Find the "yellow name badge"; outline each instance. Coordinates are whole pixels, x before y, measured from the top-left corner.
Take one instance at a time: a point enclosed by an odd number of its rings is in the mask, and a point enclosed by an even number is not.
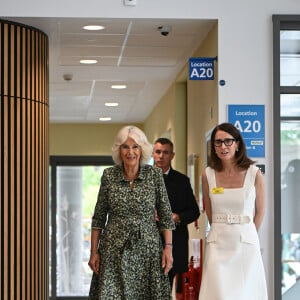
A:
[[[223,194],[224,192],[224,188],[222,187],[214,187],[216,188],[212,188],[212,194]]]

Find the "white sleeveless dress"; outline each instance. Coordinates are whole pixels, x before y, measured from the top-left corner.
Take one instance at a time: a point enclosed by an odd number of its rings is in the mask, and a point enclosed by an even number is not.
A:
[[[243,187],[241,188],[224,188],[216,186],[216,182],[215,171],[209,167],[206,170],[209,188],[209,194],[211,201],[213,219],[206,243],[205,260],[199,300],[268,300],[266,283],[258,236],[253,220],[253,215],[255,204],[255,179],[258,167],[251,165],[247,171]]]

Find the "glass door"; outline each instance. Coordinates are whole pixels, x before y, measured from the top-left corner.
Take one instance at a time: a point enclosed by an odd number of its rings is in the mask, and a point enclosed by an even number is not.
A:
[[[281,207],[281,222],[282,244],[282,300],[292,299],[290,295],[293,291],[293,289],[299,289],[300,285],[300,197],[299,199],[300,191],[300,120],[283,120],[281,122]],[[282,114],[286,114],[286,107],[287,103],[296,102],[293,100],[297,99],[298,105],[296,106],[290,106],[291,111],[294,115],[298,108],[300,117],[300,95],[294,95],[291,97],[285,94],[281,99]]]
[[[281,176],[280,180],[281,184],[280,203],[281,235],[281,294],[283,300],[290,300],[298,298],[300,293],[300,192],[300,53],[300,22],[290,22],[283,22],[280,29],[280,129],[280,164]]]
[[[50,255],[51,259],[50,290],[51,299],[87,299],[92,273],[88,266],[88,262],[90,254],[90,233],[91,220],[100,184],[100,179],[105,168],[112,164],[111,158],[104,164],[97,162],[97,159],[93,162],[91,157],[90,161],[85,161],[80,158],[73,158],[73,163],[68,157],[68,162],[63,162],[62,156],[57,162],[53,156],[51,166],[51,185],[52,190],[51,205],[50,246],[51,244]]]
[[[298,299],[300,294],[300,209],[299,192],[300,180],[299,176],[300,170],[300,64],[300,15],[273,15],[273,105],[273,125],[274,133],[273,137],[274,169],[274,300],[291,300]]]

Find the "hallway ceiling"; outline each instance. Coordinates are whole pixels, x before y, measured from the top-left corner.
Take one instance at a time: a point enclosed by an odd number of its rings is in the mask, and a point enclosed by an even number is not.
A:
[[[203,40],[212,27],[215,21],[203,20],[188,20],[170,19],[166,20],[150,19],[106,19],[66,18],[9,18],[15,21],[38,28],[47,34],[49,38],[50,102],[50,123],[99,123],[99,117],[112,117],[107,123],[138,123],[144,121],[169,87],[195,50],[200,46]],[[82,28],[86,25],[102,25],[106,29],[98,31],[87,31]],[[99,63],[92,65],[84,65],[78,62],[82,59],[96,59]],[[124,90],[111,90],[111,84],[124,84],[128,87]],[[119,107],[106,107],[105,102],[119,102]],[[160,26],[168,26],[165,31],[169,31],[168,35],[163,35],[159,29]]]

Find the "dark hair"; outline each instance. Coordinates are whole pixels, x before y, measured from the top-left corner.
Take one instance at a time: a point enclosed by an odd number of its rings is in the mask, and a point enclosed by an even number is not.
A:
[[[172,152],[173,152],[174,146],[172,142],[172,141],[167,138],[161,137],[162,138],[158,138],[154,143],[154,144],[159,143],[163,145],[170,145],[171,151]]]
[[[250,165],[254,164],[255,162],[248,157],[246,151],[246,147],[243,139],[239,131],[235,126],[230,123],[223,123],[218,125],[213,129],[213,130],[211,134],[210,146],[210,155],[208,165],[212,168],[218,171],[221,171],[223,167],[220,159],[217,155],[215,151],[215,149],[214,142],[217,131],[224,131],[230,134],[235,140],[235,141],[239,143],[238,151],[235,152],[236,163],[238,167],[242,168],[243,169],[248,169]]]

